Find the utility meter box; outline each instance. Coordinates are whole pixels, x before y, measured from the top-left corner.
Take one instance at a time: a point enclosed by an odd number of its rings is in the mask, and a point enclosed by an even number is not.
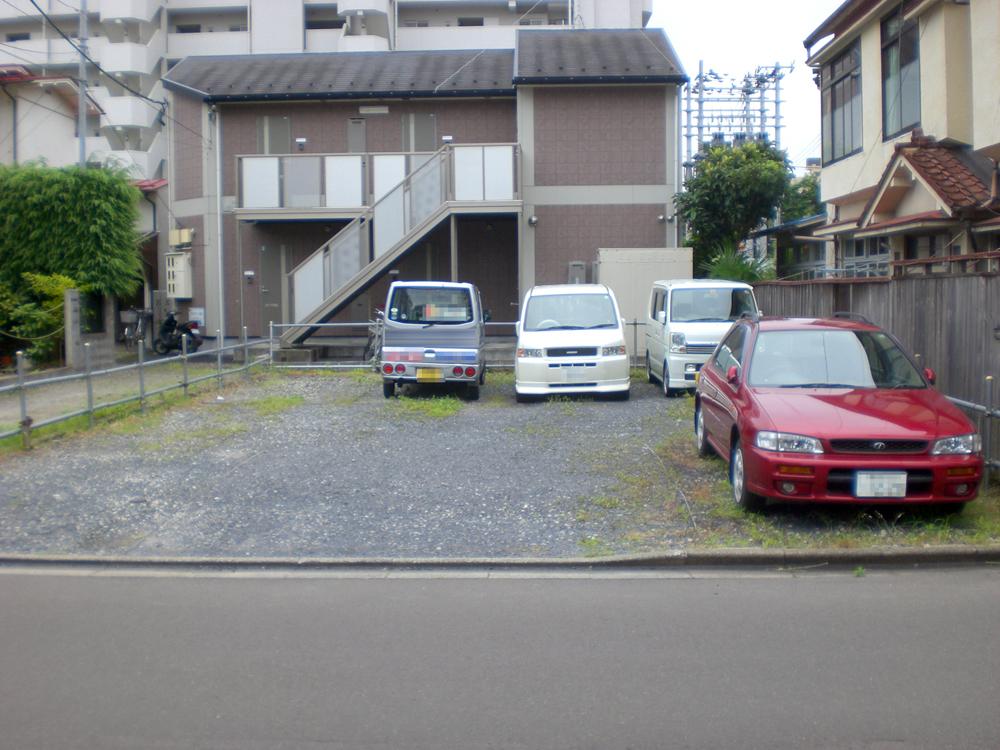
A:
[[[165,253],[167,297],[173,299],[190,299],[192,295],[192,265],[191,254],[186,252]]]

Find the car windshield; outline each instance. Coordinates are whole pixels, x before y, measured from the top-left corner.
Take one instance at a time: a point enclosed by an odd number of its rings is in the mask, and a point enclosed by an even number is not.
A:
[[[391,321],[416,324],[458,324],[471,322],[473,318],[472,298],[468,289],[459,288],[409,287],[399,287],[394,290],[389,303],[388,317]]]
[[[554,295],[533,295],[529,300],[525,315],[524,330],[530,331],[609,328],[617,327],[618,321],[610,294],[567,293]]]
[[[924,381],[900,348],[884,332],[837,330],[796,330],[792,331],[769,331],[760,333],[754,347],[748,381],[750,385],[790,388],[806,387],[879,388],[925,388]]]
[[[753,313],[757,310],[752,293],[747,289],[719,288],[676,289],[672,292],[670,306],[670,320],[677,322],[731,322],[736,320],[744,313]]]

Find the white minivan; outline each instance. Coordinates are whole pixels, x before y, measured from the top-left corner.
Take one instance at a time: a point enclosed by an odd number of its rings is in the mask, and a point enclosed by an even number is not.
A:
[[[706,279],[655,281],[651,290],[645,327],[646,359],[647,376],[650,382],[660,382],[666,396],[679,390],[696,388],[696,376],[732,323],[744,314],[758,314],[757,304],[751,286],[745,283]]]
[[[517,326],[517,344],[515,364],[515,392],[518,403],[555,394],[580,393],[606,394],[610,397],[628,399],[630,390],[629,367],[622,319],[615,296],[609,287],[597,284],[535,286],[526,294]]]

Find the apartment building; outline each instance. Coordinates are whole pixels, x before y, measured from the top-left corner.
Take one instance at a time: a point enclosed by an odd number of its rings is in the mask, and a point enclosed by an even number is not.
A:
[[[983,272],[1000,268],[1000,201],[996,160],[1000,157],[1000,67],[1000,4],[993,0],[847,0],[804,41],[822,93],[822,196],[827,208],[826,222],[813,233],[826,240],[825,266],[834,275],[863,276]]]

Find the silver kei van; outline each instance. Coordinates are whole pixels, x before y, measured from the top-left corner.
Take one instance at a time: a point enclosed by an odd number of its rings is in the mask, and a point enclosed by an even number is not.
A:
[[[395,281],[390,286],[386,300],[380,367],[383,384],[383,394],[387,399],[395,395],[396,387],[407,383],[463,385],[466,398],[478,400],[480,387],[485,381],[484,343],[486,315],[483,310],[479,290],[473,284],[429,281]]]
[[[757,314],[758,310],[752,287],[746,283],[706,279],[694,280],[657,280],[652,286],[645,325],[646,365],[648,381],[661,383],[665,396],[680,390],[695,388],[697,374],[733,323],[745,313]]]

